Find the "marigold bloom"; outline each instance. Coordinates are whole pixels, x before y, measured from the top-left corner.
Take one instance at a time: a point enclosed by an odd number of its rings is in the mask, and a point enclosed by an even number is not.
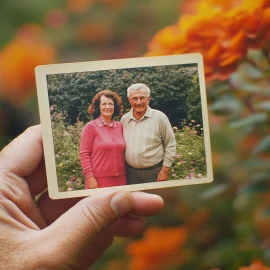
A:
[[[231,73],[235,70],[240,60],[246,55],[247,49],[252,48],[261,48],[270,37],[270,0],[248,0],[234,1],[230,0],[226,1],[218,0],[201,0],[192,5],[185,9],[188,14],[184,14],[180,19],[176,25],[168,26],[155,35],[148,45],[148,51],[145,56],[190,53],[201,53],[204,57],[205,72],[207,81],[215,79],[227,79]]]
[[[15,103],[24,101],[24,98],[33,91],[35,84],[35,77],[34,70],[37,65],[48,64],[55,60],[55,51],[54,47],[39,39],[41,31],[40,27],[36,25],[26,25],[18,31],[16,38],[0,50],[0,65],[1,69],[0,76],[0,94],[8,98],[12,98]]]
[[[270,268],[266,266],[261,262],[260,261],[256,261],[254,262],[249,266],[245,266],[240,268],[239,270],[270,270]]]
[[[145,233],[143,239],[137,241],[131,242],[128,246],[128,254],[131,256],[130,267],[129,269],[134,270],[140,269],[141,270],[158,269],[176,263],[178,264],[186,260],[188,255],[184,250],[180,251],[180,247],[184,245],[187,240],[189,236],[188,229],[181,227],[176,227],[174,228],[149,228]]]

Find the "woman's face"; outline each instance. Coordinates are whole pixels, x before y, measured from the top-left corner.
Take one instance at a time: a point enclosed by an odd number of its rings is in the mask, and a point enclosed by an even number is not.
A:
[[[107,96],[101,96],[100,103],[100,108],[101,116],[106,119],[107,118],[112,118],[112,116],[114,112],[114,101],[110,98],[105,97]]]

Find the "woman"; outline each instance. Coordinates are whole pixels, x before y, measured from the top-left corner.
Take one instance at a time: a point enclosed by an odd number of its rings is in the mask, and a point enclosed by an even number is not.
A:
[[[113,120],[113,116],[118,116],[123,112],[123,107],[121,99],[117,93],[109,90],[104,90],[97,93],[94,97],[88,109],[89,114],[93,115],[94,119],[85,126],[82,132],[80,147],[80,159],[83,172],[85,179],[85,189],[101,187],[108,187],[113,186],[126,185],[126,178],[124,154],[126,145],[123,136],[123,129],[121,123]]]

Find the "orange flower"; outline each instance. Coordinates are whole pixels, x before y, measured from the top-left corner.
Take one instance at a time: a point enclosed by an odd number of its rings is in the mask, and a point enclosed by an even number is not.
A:
[[[3,48],[0,52],[0,65],[1,69],[0,78],[0,94],[5,97],[11,99],[16,103],[24,101],[25,97],[33,91],[35,84],[35,77],[34,70],[37,65],[46,64],[51,63],[55,58],[55,49],[50,45],[39,39],[41,31],[40,27],[36,25],[26,25],[17,32],[17,37]]]
[[[173,228],[149,228],[145,233],[143,239],[130,243],[127,248],[128,249],[128,253],[131,257],[130,265],[129,269],[131,270],[158,269],[170,265],[177,263],[179,266],[179,263],[184,261],[187,259],[188,253],[179,249],[184,245],[188,238],[189,234],[186,228],[177,227]]]
[[[247,49],[252,48],[261,48],[270,37],[270,2],[267,0],[243,0],[235,1],[231,0],[227,1],[217,0],[200,0],[202,1],[191,2],[190,6],[185,9],[188,14],[184,14],[176,25],[168,26],[155,35],[149,44],[146,56],[189,53],[197,52],[201,53],[204,57],[205,72],[207,81],[218,79],[227,79],[231,73],[235,70],[240,60],[246,55]]]
[[[240,268],[239,270],[270,270],[270,268],[266,266],[261,262],[260,261],[256,261],[254,262],[249,266],[245,266]]]

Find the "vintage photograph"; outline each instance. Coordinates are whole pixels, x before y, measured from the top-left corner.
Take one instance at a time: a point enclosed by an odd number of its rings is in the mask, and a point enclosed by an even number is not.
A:
[[[129,190],[142,190],[211,182],[213,178],[212,171],[205,88],[202,56],[197,54],[157,57],[151,57],[43,66],[39,66],[36,71],[40,112],[43,134],[46,166],[49,182],[49,193],[52,198],[61,198],[83,196],[112,187],[122,187]]]

